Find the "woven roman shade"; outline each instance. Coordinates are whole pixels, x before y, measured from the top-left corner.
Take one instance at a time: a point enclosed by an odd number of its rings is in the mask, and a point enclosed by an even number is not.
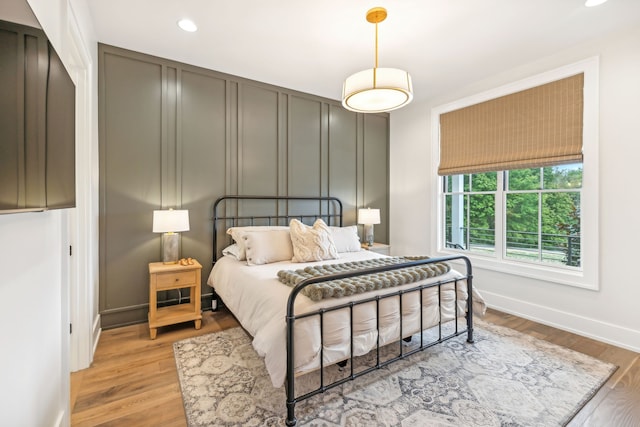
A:
[[[538,167],[580,162],[582,161],[583,108],[583,93],[584,73],[446,113],[440,115],[440,154],[439,175],[448,175]]]

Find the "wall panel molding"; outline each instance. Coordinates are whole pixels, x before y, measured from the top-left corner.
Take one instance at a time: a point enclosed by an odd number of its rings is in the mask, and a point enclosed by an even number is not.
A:
[[[151,232],[152,210],[173,207],[189,209],[191,230],[182,234],[182,255],[196,257],[203,266],[203,294],[205,298],[212,293],[205,283],[211,268],[211,209],[215,199],[225,194],[338,196],[344,201],[346,225],[356,224],[358,207],[375,202],[385,219],[388,211],[388,153],[389,127],[388,114],[374,115],[370,118],[343,109],[340,102],[120,48],[99,44],[100,191],[100,312],[104,328],[145,321],[148,308],[148,263],[161,258],[161,237]],[[388,224],[376,225],[376,236],[386,243]],[[169,292],[159,296],[168,304],[176,302],[178,295]]]

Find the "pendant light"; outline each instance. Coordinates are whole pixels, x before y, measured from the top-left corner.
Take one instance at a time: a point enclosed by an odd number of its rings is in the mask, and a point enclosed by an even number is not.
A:
[[[394,68],[378,68],[378,23],[382,22],[387,16],[387,10],[382,7],[376,7],[369,10],[366,15],[367,22],[375,24],[375,64],[374,68],[358,72],[348,77],[343,85],[342,105],[349,110],[364,113],[374,113],[391,111],[409,104],[413,98],[411,77],[408,72]]]

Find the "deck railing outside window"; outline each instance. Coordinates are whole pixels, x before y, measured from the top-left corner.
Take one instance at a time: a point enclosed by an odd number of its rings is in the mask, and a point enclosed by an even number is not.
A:
[[[577,235],[556,234],[514,231],[506,231],[506,257],[516,259],[538,261],[574,266],[580,266],[581,236]],[[489,255],[495,253],[495,229],[468,228],[464,227],[460,229],[465,241],[461,242],[453,242],[450,235],[446,236],[447,247],[466,250],[471,252],[482,253]],[[451,229],[450,224],[446,230]]]

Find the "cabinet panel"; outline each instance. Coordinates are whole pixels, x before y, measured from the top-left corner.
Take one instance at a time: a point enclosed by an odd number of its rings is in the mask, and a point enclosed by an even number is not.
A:
[[[70,207],[75,205],[75,88],[61,61],[51,46],[42,30],[0,20],[0,210],[30,209],[34,210]]]
[[[32,208],[46,207],[45,189],[46,123],[44,119],[46,112],[46,84],[47,64],[46,39],[34,35],[26,34],[24,39],[24,130],[25,180],[24,184],[25,192],[25,208]]]
[[[20,175],[22,171],[19,166],[22,162],[23,156],[22,138],[23,132],[20,125],[22,121],[22,98],[18,95],[22,87],[23,78],[20,76],[22,72],[18,55],[19,49],[19,36],[17,32],[9,29],[0,28],[0,63],[4,65],[0,67],[0,83],[0,184],[0,209],[16,209],[20,207],[19,200],[19,188],[21,180]]]
[[[47,122],[46,179],[46,199],[48,208],[66,208],[75,206],[75,86],[54,49],[49,44],[49,67],[47,87],[47,101],[46,118]]]
[[[162,103],[162,69],[160,65],[114,55],[104,55],[104,62],[102,111],[103,121],[101,148],[102,225],[101,240],[101,310],[137,305],[148,302],[147,275],[146,264],[159,259],[160,253],[156,237],[152,232],[152,211],[159,208],[161,197]]]

